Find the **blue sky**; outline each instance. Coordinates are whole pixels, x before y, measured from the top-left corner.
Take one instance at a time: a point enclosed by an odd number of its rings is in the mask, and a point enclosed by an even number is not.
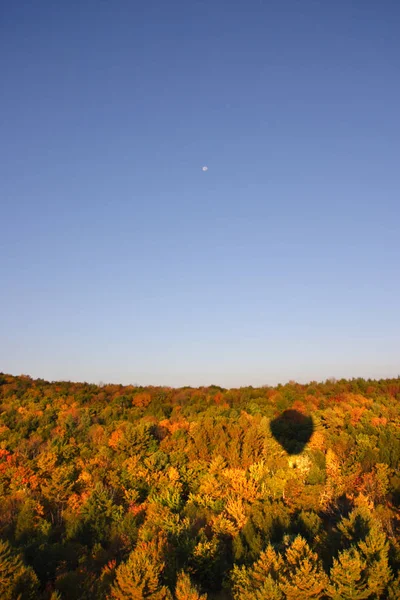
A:
[[[1,235],[0,240],[0,371],[46,378],[150,384],[239,386],[357,376],[374,377],[397,376],[400,372],[400,273],[400,165],[400,7],[398,2],[289,0],[253,1],[88,1],[3,3],[0,15],[0,166]]]

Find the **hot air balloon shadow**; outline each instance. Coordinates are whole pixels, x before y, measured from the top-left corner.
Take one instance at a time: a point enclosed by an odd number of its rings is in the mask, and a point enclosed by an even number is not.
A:
[[[307,416],[296,410],[292,409],[288,409],[271,421],[270,426],[271,433],[276,440],[288,454],[293,455],[300,454],[310,439],[314,429],[313,417]]]

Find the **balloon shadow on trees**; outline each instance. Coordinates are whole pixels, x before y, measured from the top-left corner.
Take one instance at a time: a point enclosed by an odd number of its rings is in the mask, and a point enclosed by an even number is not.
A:
[[[270,426],[271,433],[275,439],[283,448],[288,454],[293,455],[300,454],[309,441],[314,429],[313,417],[307,416],[296,410],[292,409],[288,409],[271,421]]]

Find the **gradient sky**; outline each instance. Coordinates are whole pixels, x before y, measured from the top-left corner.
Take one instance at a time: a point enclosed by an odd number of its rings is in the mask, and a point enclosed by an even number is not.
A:
[[[7,1],[0,7],[0,207],[0,371],[46,378],[162,385],[255,385],[346,377],[386,377],[400,374],[400,5],[398,1],[245,0],[152,0]]]

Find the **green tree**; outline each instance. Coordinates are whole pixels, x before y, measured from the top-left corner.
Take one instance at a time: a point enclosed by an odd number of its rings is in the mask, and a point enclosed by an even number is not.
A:
[[[386,536],[379,521],[373,514],[361,497],[358,501],[359,505],[351,512],[348,518],[342,520],[338,527],[343,536],[343,544],[347,546],[334,561],[330,574],[331,584],[329,588],[329,593],[332,598],[359,598],[380,597],[386,590],[392,576],[388,558],[389,546]]]
[[[27,600],[37,598],[38,580],[36,575],[32,569],[24,565],[20,557],[15,554],[7,541],[0,541],[0,594],[1,600]]]

